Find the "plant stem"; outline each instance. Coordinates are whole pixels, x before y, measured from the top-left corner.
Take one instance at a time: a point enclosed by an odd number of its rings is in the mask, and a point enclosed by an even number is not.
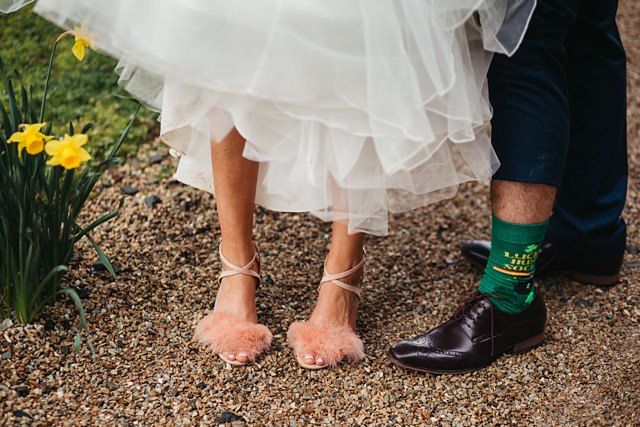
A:
[[[45,82],[44,90],[42,100],[40,114],[39,118],[39,122],[42,123],[44,119],[45,109],[46,103],[46,99],[48,92],[50,78],[51,72],[56,50],[58,44],[58,40],[56,40],[51,51]]]

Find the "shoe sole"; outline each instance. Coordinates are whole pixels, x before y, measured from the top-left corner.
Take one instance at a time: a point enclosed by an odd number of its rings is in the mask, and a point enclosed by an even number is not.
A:
[[[300,367],[306,370],[313,371],[325,369],[329,368],[329,365],[315,365],[307,364],[301,359],[296,359],[297,362]]]
[[[392,360],[393,363],[400,367],[411,370],[436,375],[460,375],[477,371],[487,367],[501,356],[505,354],[509,354],[518,355],[529,351],[537,347],[543,343],[545,339],[545,334],[544,332],[519,343],[515,344],[512,348],[505,351],[490,362],[485,365],[463,370],[444,370],[428,369],[405,364],[396,359],[389,350],[387,353],[388,357]]]
[[[218,357],[226,363],[232,366],[233,367],[239,367],[246,366],[251,363],[250,361],[244,362],[240,362],[236,360],[232,360],[221,354],[218,354]]]
[[[584,284],[589,284],[606,287],[611,287],[617,284],[620,280],[620,273],[608,276],[597,275],[584,273],[572,272],[560,272],[557,274],[563,274],[568,275],[570,279],[580,282]]]

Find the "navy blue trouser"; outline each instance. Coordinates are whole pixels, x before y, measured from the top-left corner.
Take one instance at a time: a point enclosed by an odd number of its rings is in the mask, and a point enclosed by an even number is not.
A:
[[[558,194],[546,239],[578,256],[595,259],[606,258],[621,258],[625,249],[626,225],[620,216],[625,203],[628,174],[626,140],[626,58],[616,25],[617,0],[538,0],[538,5],[521,46],[513,57],[495,55],[488,75],[490,99],[494,109],[492,124],[493,145],[502,164],[493,179],[521,182],[547,184],[558,188]]]

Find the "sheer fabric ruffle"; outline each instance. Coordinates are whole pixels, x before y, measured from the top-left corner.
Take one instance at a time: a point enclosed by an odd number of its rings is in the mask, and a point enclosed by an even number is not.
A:
[[[13,12],[28,4],[36,0],[0,0],[0,12],[5,14]]]
[[[209,141],[222,139],[234,126],[247,141],[243,156],[261,163],[256,201],[267,208],[285,211],[308,211],[324,220],[347,219],[350,230],[382,235],[388,232],[388,213],[404,211],[453,196],[461,182],[489,179],[499,164],[490,146],[485,125],[491,116],[485,79],[492,52],[512,53],[520,43],[536,2],[532,0],[134,0],[40,0],[34,10],[65,28],[81,26],[96,48],[120,59],[120,84],[151,108],[161,111],[161,137],[182,156],[175,176],[183,182],[213,192]]]

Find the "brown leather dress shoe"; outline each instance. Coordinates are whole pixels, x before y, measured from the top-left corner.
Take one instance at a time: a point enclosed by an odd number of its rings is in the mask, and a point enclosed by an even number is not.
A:
[[[566,274],[573,280],[583,283],[604,286],[613,286],[620,280],[620,271],[623,261],[622,257],[593,259],[575,256],[566,253],[550,242],[543,242],[540,248],[538,259],[536,263],[536,277],[540,278],[553,275]],[[462,243],[461,248],[462,255],[473,264],[481,268],[485,267],[489,257],[491,245],[489,241],[483,240],[467,240]]]
[[[529,306],[522,313],[508,314],[496,309],[487,296],[476,292],[465,301],[450,320],[420,336],[393,345],[389,350],[389,355],[396,364],[405,368],[435,374],[459,374],[478,370],[489,365],[504,353],[520,353],[530,350],[544,341],[547,315],[545,303],[539,292]]]

